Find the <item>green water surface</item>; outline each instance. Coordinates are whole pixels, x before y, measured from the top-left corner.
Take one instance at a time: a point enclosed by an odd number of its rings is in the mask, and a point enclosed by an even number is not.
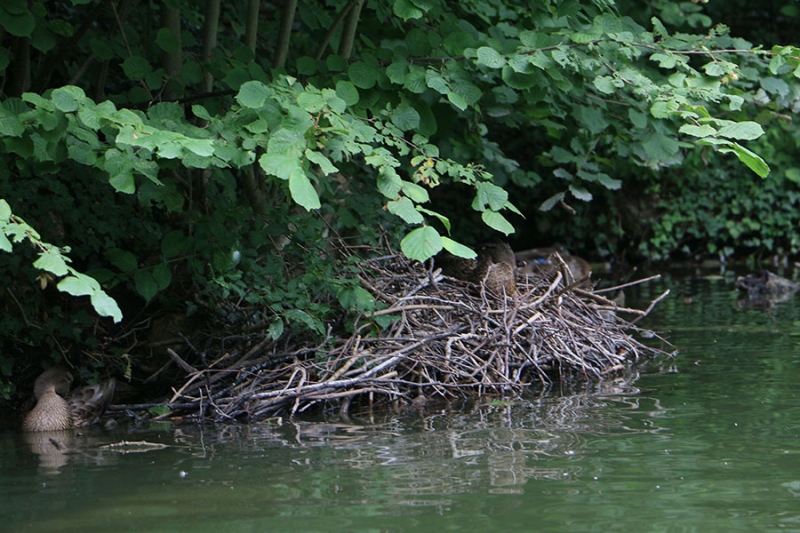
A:
[[[681,352],[676,358],[648,366],[634,383],[611,383],[577,394],[552,394],[503,407],[484,403],[468,407],[369,415],[349,420],[247,425],[125,427],[111,432],[87,432],[62,445],[72,453],[37,453],[54,447],[13,430],[0,433],[0,531],[5,532],[329,532],[563,531],[682,532],[739,532],[800,531],[800,405],[797,383],[800,372],[800,300],[786,301],[770,311],[739,308],[731,278],[703,278],[692,272],[629,291],[629,302],[642,307],[668,287],[673,292],[643,324],[662,331]],[[164,444],[168,447],[130,454],[98,446],[125,440]]]

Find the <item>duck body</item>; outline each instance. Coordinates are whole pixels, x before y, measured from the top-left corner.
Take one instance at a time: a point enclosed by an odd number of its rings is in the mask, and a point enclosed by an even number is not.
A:
[[[442,273],[447,276],[471,282],[479,285],[483,284],[493,293],[499,296],[505,295],[510,296],[517,293],[516,280],[516,263],[513,252],[507,243],[498,242],[483,244],[475,247],[478,256],[473,260],[455,256],[446,251],[440,252],[435,258],[436,265],[442,267]]]
[[[735,287],[747,291],[750,299],[765,298],[778,298],[791,296],[800,290],[800,285],[780,276],[765,270],[759,273],[745,277],[738,277],[735,283]]]
[[[37,379],[34,385],[34,395],[37,401],[36,405],[26,416],[23,422],[23,430],[27,432],[56,431],[91,425],[96,422],[108,406],[113,396],[116,383],[113,378],[104,382],[76,389],[70,393],[73,376],[64,366],[55,366],[42,373]]]

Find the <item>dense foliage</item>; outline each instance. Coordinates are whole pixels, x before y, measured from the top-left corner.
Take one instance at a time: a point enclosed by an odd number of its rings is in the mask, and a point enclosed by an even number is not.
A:
[[[800,50],[789,45],[760,50],[713,21],[700,3],[551,0],[545,2],[397,0],[391,2],[288,0],[278,5],[255,0],[190,2],[183,1],[7,0],[0,6],[2,98],[0,116],[0,258],[7,275],[0,321],[0,374],[10,376],[19,355],[60,356],[75,345],[114,356],[99,362],[131,368],[139,332],[159,308],[264,330],[276,339],[288,328],[322,336],[331,321],[342,321],[341,309],[355,313],[373,310],[375,304],[348,273],[348,258],[337,254],[336,240],[397,246],[410,258],[424,260],[443,248],[468,257],[467,244],[500,235],[523,247],[559,241],[599,255],[665,258],[677,251],[692,255],[729,254],[740,249],[792,252],[797,245],[795,205],[800,171],[784,153],[795,146],[797,133],[789,118],[799,100]]]

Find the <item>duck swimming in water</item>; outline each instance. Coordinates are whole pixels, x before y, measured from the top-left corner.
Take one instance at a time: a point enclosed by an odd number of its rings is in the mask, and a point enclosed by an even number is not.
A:
[[[115,388],[116,383],[114,378],[101,383],[80,388],[70,392],[73,377],[67,368],[59,365],[46,370],[36,380],[34,386],[34,395],[37,401],[36,405],[26,416],[23,423],[23,430],[27,432],[46,431],[55,431],[94,424],[110,404]]]

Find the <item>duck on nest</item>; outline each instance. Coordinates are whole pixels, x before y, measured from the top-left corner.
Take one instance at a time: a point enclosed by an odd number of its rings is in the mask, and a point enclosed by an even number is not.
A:
[[[23,430],[27,432],[46,431],[54,431],[87,426],[95,423],[111,402],[116,383],[114,378],[98,384],[82,387],[70,392],[73,376],[66,367],[58,365],[47,370],[36,379],[34,386],[34,395],[37,401],[36,405],[26,416],[23,423]]]

